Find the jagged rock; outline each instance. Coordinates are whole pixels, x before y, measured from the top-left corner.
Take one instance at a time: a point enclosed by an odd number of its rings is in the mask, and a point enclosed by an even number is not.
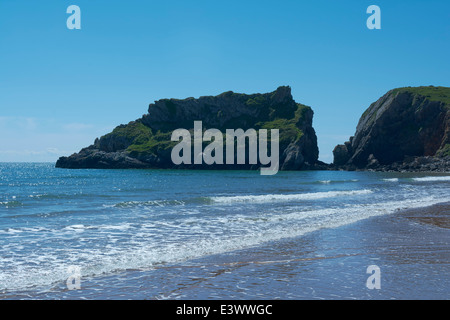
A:
[[[443,158],[450,155],[450,88],[429,86],[431,87],[410,87],[391,90],[368,108],[361,117],[357,126],[355,135],[343,145],[336,146],[333,152],[334,156],[334,166],[342,168],[351,166],[360,169],[393,170],[422,170],[422,168],[447,171],[450,169],[446,163],[434,157]]]
[[[350,144],[346,142],[344,145],[338,145],[334,148],[333,153],[334,159],[333,163],[339,166],[347,164],[351,157],[351,149],[349,149],[348,145]]]
[[[176,142],[171,141],[171,134],[175,129],[184,128],[192,131],[194,121],[202,121],[204,130],[212,128],[220,129],[224,134],[227,129],[280,129],[280,161],[279,166],[281,170],[297,170],[313,168],[316,164],[323,168],[323,163],[318,163],[318,156],[317,137],[312,126],[313,112],[311,108],[295,102],[291,94],[291,88],[287,86],[281,86],[274,92],[262,94],[242,94],[229,91],[216,96],[205,96],[197,99],[189,98],[181,100],[177,99],[163,99],[149,105],[148,113],[138,120],[117,127],[110,133],[95,140],[94,144],[68,157],[62,157],[56,162],[56,167],[67,168],[162,168],[257,169],[260,165],[185,165],[175,166],[171,160],[171,151]]]
[[[367,160],[367,166],[365,166],[369,169],[375,169],[379,167],[379,161],[375,158],[373,154],[370,154]]]

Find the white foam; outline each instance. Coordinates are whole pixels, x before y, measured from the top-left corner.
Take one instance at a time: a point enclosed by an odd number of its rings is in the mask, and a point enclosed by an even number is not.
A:
[[[84,231],[87,227],[81,224],[77,224],[75,225],[71,225],[64,228],[64,230],[80,232]]]
[[[385,178],[387,179],[382,179],[383,181],[390,182],[397,182],[400,180],[397,178]]]
[[[268,202],[285,201],[308,200],[313,200],[327,198],[331,198],[341,196],[348,196],[363,195],[372,193],[372,191],[367,189],[361,190],[339,191],[318,192],[314,193],[290,194],[278,194],[258,195],[236,196],[232,196],[212,197],[211,200],[217,203],[225,203],[248,202],[261,203]]]
[[[24,232],[23,231],[23,230],[11,228],[8,228],[6,231],[6,233],[11,234],[15,234]]]
[[[427,177],[414,178],[411,180],[418,181],[426,182],[441,181],[450,181],[450,176],[431,176]]]
[[[11,201],[7,201],[1,202],[0,200],[0,204],[1,206],[5,206],[6,208],[13,207],[21,206],[24,205],[20,202],[15,200]],[[14,197],[13,199],[15,199]]]
[[[105,207],[128,208],[129,207],[152,206],[156,206],[163,207],[169,205],[184,205],[184,202],[179,200],[152,200],[150,201],[128,201],[122,202],[112,205],[102,205]]]
[[[22,228],[8,228],[1,230],[0,229],[0,233],[11,234],[17,234],[26,232],[31,233],[42,232],[47,231],[47,229],[40,227],[24,227]]]

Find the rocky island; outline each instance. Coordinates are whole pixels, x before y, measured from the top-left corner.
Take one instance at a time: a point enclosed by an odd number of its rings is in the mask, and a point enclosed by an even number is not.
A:
[[[355,135],[342,145],[338,145],[333,149],[334,161],[330,169],[353,170],[406,171],[435,171],[446,172],[450,171],[450,88],[429,86],[430,87],[405,87],[391,90],[371,105],[362,115],[357,126]]]
[[[237,165],[209,165],[203,164],[181,165],[174,165],[171,159],[171,150],[177,142],[171,141],[171,135],[174,130],[182,128],[193,131],[194,121],[203,121],[203,130],[214,128],[224,131],[228,129],[279,129],[279,170],[299,170],[323,168],[327,166],[318,160],[318,153],[317,138],[312,124],[313,114],[311,107],[295,102],[291,94],[291,88],[287,86],[278,87],[274,92],[262,94],[243,94],[229,91],[216,96],[206,96],[198,98],[176,99],[161,99],[149,105],[148,112],[141,118],[124,125],[120,125],[111,132],[99,138],[90,146],[68,157],[62,157],[56,162],[56,167],[63,168],[113,168],[117,169],[130,168],[180,168],[203,169],[258,169],[260,165],[243,164]]]
[[[204,96],[199,98],[175,99],[161,99],[149,105],[148,112],[139,119],[117,127],[110,133],[96,139],[92,145],[68,157],[62,157],[56,162],[56,167],[65,168],[173,168],[196,169],[260,169],[260,164],[220,165],[193,164],[189,165],[174,165],[171,159],[171,150],[176,144],[171,138],[172,131],[181,128],[193,131],[194,121],[203,121],[203,130],[214,128],[224,131],[228,129],[279,129],[279,170],[365,170],[388,171],[433,171],[446,172],[450,171],[450,87],[405,87],[391,90],[371,105],[361,116],[354,135],[346,142],[333,149],[334,162],[329,165],[317,160],[319,153],[316,134],[312,125],[313,113],[311,107],[295,102],[292,96],[290,86],[281,86],[273,92],[261,94],[245,94],[229,91],[216,96]]]

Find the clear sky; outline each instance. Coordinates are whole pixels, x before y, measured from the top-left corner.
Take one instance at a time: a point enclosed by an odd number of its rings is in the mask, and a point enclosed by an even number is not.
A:
[[[333,147],[353,134],[359,117],[367,107],[390,89],[405,86],[433,85],[450,86],[450,0],[388,0],[268,1],[230,0],[134,1],[66,0],[50,1],[0,0],[0,161],[55,161],[59,156],[68,155],[93,143],[95,138],[107,133],[117,125],[137,119],[147,112],[148,103],[164,98],[180,98],[216,95],[229,90],[244,93],[271,92],[281,85],[290,85],[295,101],[311,106],[315,113],[313,124],[317,133],[321,160],[331,163]],[[381,30],[368,30],[366,8],[373,3],[381,8]],[[66,26],[68,5],[78,5],[81,10],[81,30],[69,30]]]

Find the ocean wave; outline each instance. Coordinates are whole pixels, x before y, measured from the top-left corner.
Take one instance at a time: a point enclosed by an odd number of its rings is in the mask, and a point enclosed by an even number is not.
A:
[[[25,232],[32,233],[41,233],[49,230],[42,227],[21,227],[17,228],[6,228],[2,230],[0,230],[0,234],[12,234],[27,233]]]
[[[275,194],[257,195],[237,196],[233,196],[211,197],[211,200],[216,203],[225,203],[248,202],[259,203],[270,202],[287,201],[310,200],[314,200],[326,198],[330,198],[342,196],[349,196],[370,194],[374,192],[367,189],[361,190],[339,191],[318,192],[314,193],[290,194]]]
[[[450,176],[430,176],[426,177],[412,178],[413,181],[424,182],[431,182],[446,181],[450,181]]]
[[[381,180],[384,180],[382,181],[391,182],[397,182],[400,180],[397,178],[386,178]]]
[[[111,205],[104,205],[104,207],[124,208],[137,207],[141,207],[156,206],[161,207],[177,205],[185,205],[185,202],[180,200],[151,200],[149,201],[126,201],[118,203]]]
[[[369,194],[373,193],[373,191],[366,189],[361,190],[335,191],[308,193],[284,194],[270,194],[256,195],[234,196],[197,197],[180,200],[160,200],[138,201],[126,201],[113,204],[104,204],[103,207],[110,208],[123,208],[146,207],[157,207],[182,206],[190,204],[199,205],[214,205],[221,204],[244,203],[257,203],[280,202],[294,201],[309,200],[313,200],[343,196],[353,196]]]
[[[48,199],[52,200],[55,199],[60,200],[69,199],[86,198],[90,198],[94,199],[99,198],[105,198],[109,199],[114,197],[114,195],[104,194],[91,194],[79,192],[75,192],[77,193],[64,193],[58,194],[54,193],[32,194],[28,196],[28,198],[37,199],[43,199],[47,200]]]
[[[344,183],[348,183],[357,182],[360,180],[356,179],[349,179],[345,180],[319,180],[312,183],[319,184],[331,184]],[[310,182],[306,183],[309,184],[309,183]]]
[[[19,201],[14,200],[12,201],[8,201],[0,202],[0,206],[6,207],[7,208],[14,207],[18,207],[23,206],[23,203]]]

